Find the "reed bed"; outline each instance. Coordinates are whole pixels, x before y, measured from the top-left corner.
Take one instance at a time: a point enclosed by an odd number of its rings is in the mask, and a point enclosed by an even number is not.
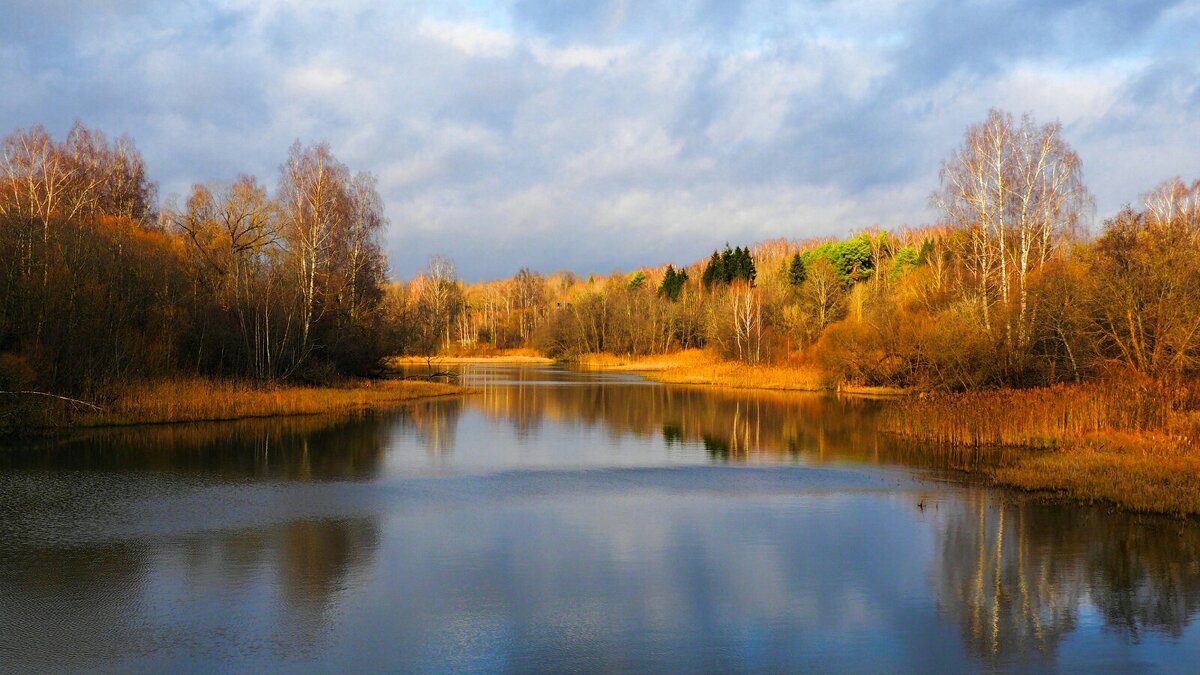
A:
[[[969,447],[1002,446],[1041,448],[1054,447],[1065,441],[1103,432],[1177,432],[1190,439],[1188,416],[1181,411],[1181,399],[1173,390],[1153,383],[1127,379],[1123,381],[1110,381],[1022,390],[986,390],[958,393],[937,393],[894,401],[882,416],[882,428],[886,431],[935,443]]]
[[[979,451],[992,447],[1016,447],[1036,449],[1000,466],[984,466],[981,471],[998,484],[1080,501],[1108,503],[1127,510],[1183,516],[1200,515],[1200,453],[1195,444],[1200,435],[1200,414],[1196,413],[1200,382],[1166,384],[1130,376],[1090,383],[1026,390],[995,390],[913,397],[890,403],[881,416],[881,426],[886,431],[944,446]]]
[[[329,387],[295,386],[266,386],[198,378],[155,381],[125,386],[116,392],[98,411],[69,405],[43,406],[26,426],[37,428],[119,426],[123,425],[230,420],[295,415],[351,413],[398,404],[418,399],[452,394],[462,391],[459,387],[443,383],[412,381],[356,381]]]
[[[998,483],[1030,491],[1051,494],[1079,501],[1108,503],[1133,511],[1183,516],[1200,515],[1200,457],[1187,442],[1175,437],[1152,433],[1142,435],[1111,433],[1069,442],[1054,450],[1025,457],[1010,466],[990,468],[987,473]]]

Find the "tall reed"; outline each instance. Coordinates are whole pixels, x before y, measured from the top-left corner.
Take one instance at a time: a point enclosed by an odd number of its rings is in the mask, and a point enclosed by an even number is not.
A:
[[[17,431],[41,428],[103,426],[244,419],[262,417],[327,413],[351,413],[425,397],[444,395],[461,391],[457,386],[431,382],[385,380],[348,382],[340,386],[314,387],[306,386],[263,385],[197,378],[177,378],[126,385],[112,392],[97,411],[61,402],[24,410],[21,417],[8,420],[10,427]]]
[[[992,446],[1054,447],[1065,441],[1103,432],[1165,432],[1189,443],[1195,435],[1194,415],[1188,412],[1195,397],[1194,386],[1170,386],[1142,378],[1126,377],[1087,383],[1021,390],[985,390],[957,393],[938,393],[894,401],[885,410],[881,422],[884,430],[906,436],[949,445],[974,447]]]

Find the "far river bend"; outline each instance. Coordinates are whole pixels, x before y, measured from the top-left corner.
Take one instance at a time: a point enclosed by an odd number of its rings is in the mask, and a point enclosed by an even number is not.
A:
[[[355,418],[308,417],[106,430],[33,446],[0,449],[0,672],[93,671],[643,671],[826,671],[897,672],[1031,670],[1194,672],[1200,662],[1200,524],[1035,500],[978,484],[951,470],[971,459],[874,433],[878,402],[818,395],[715,390],[651,384],[634,376],[580,372],[557,367],[464,366],[464,383],[479,392]]]

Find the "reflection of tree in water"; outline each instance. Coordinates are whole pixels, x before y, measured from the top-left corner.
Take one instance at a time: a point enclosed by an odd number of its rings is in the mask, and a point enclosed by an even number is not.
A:
[[[673,447],[677,445],[682,445],[683,441],[682,433],[678,427],[670,424],[664,424],[662,428],[662,432],[664,444],[669,448]]]
[[[52,445],[0,453],[0,468],[45,468],[120,471],[158,471],[211,474],[231,478],[277,478],[301,480],[365,479],[377,475],[390,430],[387,415],[367,415],[346,417],[310,416],[95,430]]]
[[[378,524],[373,518],[349,519],[306,519],[258,529],[207,534],[183,542],[186,573],[195,583],[222,588],[258,583],[255,578],[265,572],[276,581],[281,616],[289,623],[290,634],[284,636],[290,648],[304,648],[319,640],[331,625],[340,593],[351,585],[352,578],[369,567],[375,558],[379,542]]]
[[[541,426],[546,402],[555,398],[553,394],[547,395],[553,389],[535,384],[518,383],[497,385],[485,381],[480,387],[479,395],[473,398],[473,403],[481,408],[488,417],[494,421],[504,420],[511,424],[519,438],[526,438],[537,434]]]
[[[342,590],[374,561],[379,541],[378,523],[371,518],[333,520],[304,520],[256,529],[205,533],[171,544],[105,544],[25,549],[19,564],[6,564],[0,572],[0,614],[7,636],[0,651],[8,660],[41,670],[78,669],[139,654],[169,654],[176,650],[189,651],[200,645],[224,651],[271,640],[290,653],[309,648],[326,637]],[[281,633],[262,634],[271,624],[257,615],[244,617],[242,624],[222,606],[218,625],[205,623],[227,592],[258,585],[264,575],[277,581],[279,611],[269,611],[288,622]],[[195,618],[195,623],[156,625],[162,602],[171,602],[174,616]],[[182,595],[163,594],[162,580],[179,576]],[[245,608],[260,613],[252,604]]]
[[[1088,553],[1089,577],[1106,592],[1093,594],[1093,600],[1109,625],[1120,629],[1135,638],[1148,629],[1179,637],[1183,629],[1200,608],[1200,536],[1194,523],[1124,516],[1097,518],[1093,529],[1100,531],[1090,542]]]
[[[931,467],[959,467],[984,459],[980,453],[948,449],[938,452],[875,431],[875,418],[880,409],[879,401],[799,392],[735,391],[708,388],[610,383],[577,383],[570,386],[543,386],[535,383],[491,385],[482,383],[479,395],[468,398],[465,404],[482,410],[491,419],[510,423],[520,436],[534,433],[546,421],[603,429],[614,435],[632,434],[644,437],[661,437],[664,444],[672,448],[691,443],[706,450],[712,458],[749,463],[761,459],[776,460],[780,455],[801,456],[810,461],[888,462]]]
[[[414,430],[431,455],[447,455],[453,452],[458,421],[463,409],[462,399],[452,398],[417,404],[404,409],[398,417],[400,427]]]
[[[940,609],[959,627],[968,651],[990,662],[1037,659],[1052,663],[1061,640],[1076,628],[1081,604],[1089,601],[1099,609],[1110,628],[1118,629],[1134,640],[1146,629],[1178,636],[1200,606],[1200,532],[1170,521],[1140,518],[1125,514],[999,498],[992,491],[972,491],[961,504],[945,503],[946,519],[939,529],[939,548],[932,574]]]
[[[328,612],[338,593],[346,588],[349,577],[373,559],[379,540],[378,527],[372,519],[351,520],[300,520],[284,526],[274,547],[279,561],[282,599],[287,608],[287,616],[305,617],[312,627],[322,627],[329,618]]]

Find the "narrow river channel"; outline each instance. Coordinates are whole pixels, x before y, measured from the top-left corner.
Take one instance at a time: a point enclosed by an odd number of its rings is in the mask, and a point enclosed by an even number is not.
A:
[[[463,382],[478,392],[352,419],[312,417],[107,430],[52,443],[0,450],[0,671],[259,671],[282,668],[317,671],[600,670],[916,671],[1037,670],[1194,671],[1200,661],[1200,524],[1040,501],[979,485],[952,470],[972,458],[901,442],[873,431],[878,402],[818,395],[728,391],[658,385],[630,376],[541,367],[467,366]]]

